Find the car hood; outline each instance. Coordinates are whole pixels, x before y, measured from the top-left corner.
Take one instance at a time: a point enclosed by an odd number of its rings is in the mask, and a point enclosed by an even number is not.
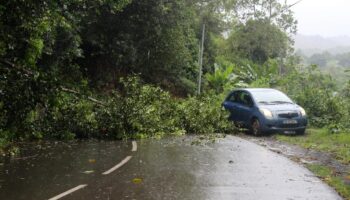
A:
[[[296,104],[273,104],[269,105],[259,105],[259,108],[265,108],[273,112],[286,111],[298,111],[300,110],[300,106]]]

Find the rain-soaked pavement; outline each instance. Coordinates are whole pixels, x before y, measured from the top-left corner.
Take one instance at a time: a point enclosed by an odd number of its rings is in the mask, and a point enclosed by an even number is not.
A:
[[[334,200],[341,199],[336,192],[321,181],[306,169],[294,162],[278,154],[246,140],[228,135],[226,138],[219,139],[214,143],[198,143],[199,139],[194,137],[171,138],[159,140],[143,140],[137,142],[137,151],[132,152],[131,142],[86,141],[66,143],[53,143],[35,144],[36,148],[24,148],[19,158],[13,159],[4,159],[0,161],[0,199],[49,199],[78,186],[82,185],[86,186],[67,195],[61,199],[138,199],[142,200],[153,199],[157,200],[170,199],[188,200],[251,199],[281,200],[286,199]],[[132,156],[129,162],[125,162],[123,166],[117,164],[126,158]],[[101,174],[116,166],[117,170],[105,175]]]
[[[336,159],[335,160],[335,155],[329,152],[322,152],[317,150],[311,149],[306,149],[301,147],[297,145],[290,144],[277,140],[274,136],[256,137],[251,136],[247,135],[239,135],[247,140],[263,146],[268,149],[284,156],[296,162],[307,165],[308,164],[316,164],[328,167],[332,169],[333,173],[337,175],[337,177],[342,177],[344,182],[350,186],[349,174],[350,176],[350,165],[346,163],[342,163]]]

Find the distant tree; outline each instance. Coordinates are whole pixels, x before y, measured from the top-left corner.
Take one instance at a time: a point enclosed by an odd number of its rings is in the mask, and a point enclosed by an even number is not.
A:
[[[194,5],[193,8],[196,14],[194,21],[196,22],[196,26],[195,30],[198,40],[201,39],[203,24],[205,24],[206,28],[204,46],[203,66],[203,70],[204,74],[208,72],[215,72],[214,66],[216,57],[219,56],[219,51],[222,46],[218,46],[217,41],[223,38],[222,33],[227,32],[232,26],[235,21],[234,17],[232,14],[234,10],[235,4],[235,0],[191,0],[190,2]]]
[[[236,27],[235,28],[228,39],[227,44],[227,51],[228,57],[235,58],[233,57],[245,58],[261,64],[265,62],[270,58],[281,58],[286,56],[289,46],[288,39],[287,35],[276,26],[265,19],[266,20],[249,20],[246,24],[242,24]]]
[[[350,69],[350,51],[349,53],[339,54],[336,56],[337,61],[338,59],[338,64],[341,66],[345,67],[349,67]]]
[[[348,81],[343,89],[342,94],[343,96],[347,98],[347,99],[350,104],[350,70],[345,70],[344,72],[346,75],[348,79]],[[350,109],[350,106],[349,107]]]
[[[308,60],[309,64],[312,64],[317,65],[321,67],[325,67],[327,66],[327,62],[331,59],[332,59],[332,55],[329,52],[325,51],[325,52],[318,54],[314,54],[311,56],[310,56]]]
[[[287,4],[287,1],[280,3],[280,0],[237,0],[235,4],[235,13],[238,19],[243,23],[250,20],[268,20],[272,24],[276,25],[278,27],[282,30],[290,34],[296,33],[297,27],[297,20],[294,18],[292,9],[290,8],[296,4]]]

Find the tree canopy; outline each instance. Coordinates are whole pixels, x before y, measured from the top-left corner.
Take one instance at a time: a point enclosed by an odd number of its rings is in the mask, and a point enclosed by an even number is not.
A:
[[[245,58],[261,64],[265,63],[269,58],[281,58],[286,57],[287,53],[289,49],[288,40],[288,36],[275,25],[271,24],[268,20],[250,20],[245,23],[235,27],[228,39],[227,48],[228,55],[232,58]]]
[[[205,129],[222,131],[231,130],[226,123],[219,121],[225,117],[217,108],[222,94],[233,87],[260,86],[268,87],[280,81],[279,76],[296,73],[297,58],[291,56],[292,42],[291,36],[296,30],[296,23],[289,5],[277,0],[176,0],[172,1],[154,0],[73,0],[55,1],[43,0],[33,1],[9,0],[0,2],[0,147],[2,135],[7,136],[6,140],[17,139],[40,138],[46,136],[60,138],[99,136],[112,132],[118,138],[131,132],[148,132],[155,134],[166,131],[180,132],[184,130],[196,132],[201,132]],[[199,48],[204,24],[206,28],[204,44],[203,69],[204,94],[213,96],[183,98],[195,95],[198,73]],[[197,107],[205,102],[208,106]]]

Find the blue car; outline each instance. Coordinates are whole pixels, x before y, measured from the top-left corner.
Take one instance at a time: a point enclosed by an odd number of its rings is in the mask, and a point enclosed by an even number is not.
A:
[[[262,88],[256,88],[252,89],[238,89],[231,92],[222,104],[224,108],[230,112],[229,120],[235,121],[235,124],[239,124],[247,128],[255,135],[260,135],[266,133],[273,133],[298,134],[304,134],[308,122],[305,110],[300,106],[295,103],[286,95],[280,91],[274,89]]]

